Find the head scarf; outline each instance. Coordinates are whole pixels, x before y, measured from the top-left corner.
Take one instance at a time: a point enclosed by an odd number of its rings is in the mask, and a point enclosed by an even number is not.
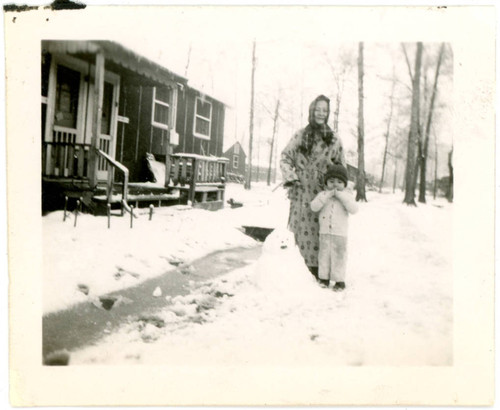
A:
[[[330,111],[330,100],[325,95],[321,95],[312,101],[309,107],[309,111],[308,124],[305,129],[303,141],[300,148],[303,153],[307,155],[311,153],[315,140],[315,136],[319,136],[328,146],[333,140],[334,136],[333,131],[327,124]],[[314,113],[317,103],[321,101],[326,101],[328,110],[327,115],[323,124],[317,124],[314,119]]]
[[[320,126],[315,122],[314,117],[314,113],[316,106],[318,102],[323,101],[327,103],[327,115],[324,123],[325,125],[328,121],[329,116],[330,112],[330,101],[326,96],[322,95],[320,95],[314,100],[310,103],[309,108],[309,114],[308,121],[310,126],[311,124],[311,127],[316,128]]]

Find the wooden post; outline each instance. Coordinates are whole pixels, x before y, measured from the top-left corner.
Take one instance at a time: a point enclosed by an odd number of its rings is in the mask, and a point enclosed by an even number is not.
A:
[[[134,212],[134,207],[132,204],[130,207],[130,228],[133,228],[133,224]]]
[[[171,176],[172,161],[170,153],[170,144],[167,142],[166,153],[165,164],[165,182],[163,186],[168,187],[170,182]],[[169,140],[170,137],[168,137],[167,141]]]
[[[107,214],[108,226],[108,230],[110,227],[111,211],[111,205],[109,202],[107,205]]]
[[[77,223],[77,219],[79,211],[80,203],[79,199],[78,201],[77,199],[76,207],[74,213],[75,214],[74,221],[74,227],[76,227]]]
[[[179,178],[180,185],[183,186],[186,184],[187,180],[187,164],[188,166],[187,160],[188,162],[187,158],[183,157],[185,158],[179,158],[179,161],[182,161],[181,166],[181,175]]]
[[[49,86],[47,100],[46,123],[44,133],[44,142],[53,142],[53,135],[54,117],[55,113],[54,111],[56,94],[57,70],[57,66],[56,62],[54,58],[52,58],[50,67],[49,76]],[[46,163],[45,172],[47,175],[51,175],[53,171],[54,162],[53,151],[52,153],[53,148],[52,144],[47,144]]]
[[[97,184],[97,152],[101,127],[101,126],[104,80],[104,63],[105,61],[103,53],[98,53],[96,56],[95,68],[94,89],[93,98],[94,98],[92,127],[91,148],[89,154],[89,168],[88,172],[89,178],[89,183],[91,187],[95,187]]]
[[[149,209],[149,219],[151,222],[152,218],[154,209],[154,205],[152,204],[150,204]]]
[[[222,202],[222,207],[224,207],[225,199],[225,192],[227,173],[227,161],[226,163],[225,161],[220,164],[221,168],[221,175],[220,179],[222,183],[222,189],[220,193],[220,198]]]
[[[68,198],[68,196],[65,196],[64,214],[63,215],[63,222],[65,221],[67,214],[66,215],[67,210]]]
[[[180,163],[180,159],[175,157],[171,157],[170,159],[174,166],[173,171],[173,175],[172,182],[174,186],[178,184],[180,182],[180,178],[179,173],[180,175],[179,169]]]
[[[108,164],[108,168],[107,187],[107,203],[112,202],[113,191],[114,181],[114,168],[110,166],[109,167],[109,163],[106,164]]]
[[[189,190],[188,201],[189,199],[193,205],[195,201],[195,190],[197,181],[198,173],[198,162],[196,158],[192,158],[192,171],[191,182]]]

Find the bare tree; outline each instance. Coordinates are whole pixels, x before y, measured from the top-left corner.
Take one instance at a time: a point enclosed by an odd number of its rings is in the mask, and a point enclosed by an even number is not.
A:
[[[343,50],[337,58],[337,64],[333,63],[330,57],[325,53],[326,60],[331,70],[335,84],[336,91],[335,104],[335,108],[333,114],[333,127],[334,133],[338,132],[339,117],[340,113],[340,108],[347,76],[353,67],[354,65],[354,59],[352,54],[352,50]]]
[[[447,193],[447,198],[449,202],[453,202],[454,192],[454,182],[453,165],[452,161],[453,153],[453,145],[451,149],[451,150],[448,154],[448,159],[449,177]]]
[[[358,167],[356,187],[356,201],[362,201],[366,202],[365,181],[364,146],[364,120],[363,87],[364,65],[363,52],[364,46],[363,42],[360,42],[358,48],[358,102],[359,100],[358,109]]]
[[[435,159],[434,168],[434,181],[433,194],[433,198],[436,199],[437,189],[437,180],[438,160],[438,145],[437,138],[435,132],[433,132],[435,145],[435,156],[434,161]]]
[[[435,100],[437,92],[439,74],[444,52],[444,42],[440,48],[438,56],[433,87],[431,97],[426,126],[425,131],[422,154],[420,166],[420,178],[419,197],[418,201],[422,203],[426,202],[425,194],[426,192],[426,178],[427,160],[429,140],[434,108]]]
[[[190,65],[190,61],[192,49],[192,44],[190,43],[188,51],[187,62],[185,68],[184,76],[187,77],[188,73],[189,65]]]
[[[253,143],[253,138],[254,116],[254,104],[255,82],[256,56],[255,58],[256,42],[254,38],[253,42],[252,53],[252,61],[251,84],[251,95],[250,114],[249,137],[249,162],[247,180],[245,187],[245,189],[249,190],[251,189],[252,171],[252,165]]]
[[[382,168],[382,172],[380,181],[379,192],[382,192],[382,189],[384,181],[385,172],[389,141],[390,130],[391,122],[393,114],[394,101],[395,83],[396,85],[395,75],[393,75],[393,79],[392,84],[390,100],[390,110],[387,123],[387,128],[385,136],[385,145],[383,159]],[[394,67],[393,72],[394,74]]]
[[[275,139],[277,130],[279,114],[280,99],[278,98],[276,105],[274,117],[273,122],[273,129],[270,149],[269,160],[269,165],[267,179],[267,185],[269,186],[271,183],[272,164],[273,156],[273,152],[275,144]]]
[[[415,197],[415,174],[414,176],[416,161],[417,160],[415,150],[418,142],[420,101],[420,77],[422,57],[423,45],[420,41],[417,45],[415,65],[415,73],[412,79],[412,94],[411,117],[407,151],[407,160],[405,176],[405,192],[404,203],[408,205],[416,206]]]

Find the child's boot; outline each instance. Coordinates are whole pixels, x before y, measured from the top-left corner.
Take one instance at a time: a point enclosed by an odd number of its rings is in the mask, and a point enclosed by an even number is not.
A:
[[[318,283],[319,283],[321,287],[323,287],[327,288],[329,285],[329,279],[318,279]]]
[[[345,282],[336,282],[334,286],[333,287],[333,291],[338,292],[343,291],[345,288]]]

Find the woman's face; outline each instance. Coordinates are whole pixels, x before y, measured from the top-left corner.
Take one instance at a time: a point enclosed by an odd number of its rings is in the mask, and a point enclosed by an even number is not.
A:
[[[326,101],[321,100],[316,103],[315,108],[313,114],[314,121],[319,125],[324,124],[328,115],[328,105]]]

